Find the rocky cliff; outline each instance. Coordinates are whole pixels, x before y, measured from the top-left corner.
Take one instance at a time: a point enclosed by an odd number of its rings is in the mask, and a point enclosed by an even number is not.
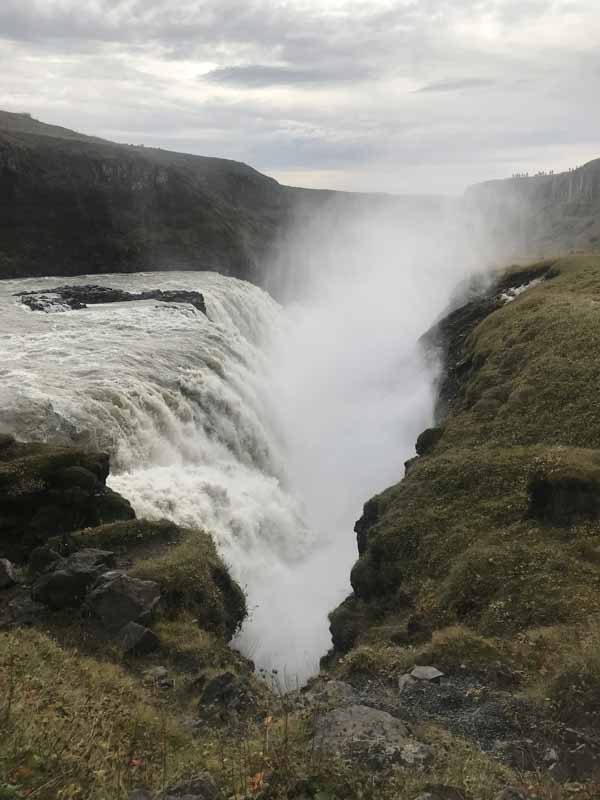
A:
[[[534,257],[563,254],[576,250],[600,251],[600,159],[596,159],[580,167],[566,173],[515,177],[510,179],[490,181],[471,187],[465,194],[464,211],[472,226],[491,235],[494,252],[505,258],[529,256]]]
[[[404,215],[413,211],[439,215],[443,204],[430,198],[401,198],[288,188],[242,163],[109,142],[39,122],[23,115],[0,112],[0,278],[166,269],[208,269],[262,283],[265,264],[275,261],[285,269],[288,234],[294,228],[308,229],[311,220],[328,215],[330,227],[376,203]]]
[[[252,277],[255,264],[262,259],[285,212],[285,197],[277,183],[247,166],[233,162],[115,144],[82,136],[31,120],[24,125],[19,115],[0,113],[0,276],[5,277],[56,274],[67,275],[98,272],[166,268],[214,269],[241,277]]]

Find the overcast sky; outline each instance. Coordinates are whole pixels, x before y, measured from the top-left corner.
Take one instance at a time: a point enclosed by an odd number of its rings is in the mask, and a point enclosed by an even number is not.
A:
[[[286,183],[309,186],[394,192],[457,193],[470,183],[519,171],[560,170],[600,156],[600,0],[227,0],[0,0],[0,109],[31,112],[37,118],[115,140],[243,160]]]

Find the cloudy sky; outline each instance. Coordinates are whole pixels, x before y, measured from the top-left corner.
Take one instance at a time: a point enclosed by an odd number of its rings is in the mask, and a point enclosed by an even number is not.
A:
[[[0,0],[0,109],[31,112],[36,118],[112,139],[243,160],[282,181],[298,185],[393,192],[457,193],[470,183],[519,171],[560,170],[600,156],[600,2],[589,0]]]

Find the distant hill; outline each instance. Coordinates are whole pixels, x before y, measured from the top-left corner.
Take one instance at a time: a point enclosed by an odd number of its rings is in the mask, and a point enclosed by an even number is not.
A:
[[[40,275],[68,275],[103,272],[166,269],[209,269],[259,282],[262,266],[274,257],[281,263],[281,245],[292,227],[306,225],[317,215],[329,214],[333,225],[339,218],[376,203],[405,212],[416,209],[434,213],[440,208],[439,200],[339,193],[286,187],[242,163],[137,146],[118,144],[40,122],[27,115],[0,112],[0,278]]]
[[[600,252],[600,159],[596,159],[576,169],[565,173],[520,177],[490,181],[471,187],[465,194],[464,210],[469,218],[491,233],[496,251],[505,257],[520,256],[542,257],[555,254],[559,255],[579,250]]]

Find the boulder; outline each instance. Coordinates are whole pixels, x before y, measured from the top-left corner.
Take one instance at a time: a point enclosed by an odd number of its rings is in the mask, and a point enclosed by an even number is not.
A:
[[[201,715],[226,712],[237,712],[246,709],[255,702],[254,694],[247,682],[233,672],[225,671],[209,679],[204,685],[198,706],[199,711]]]
[[[85,601],[85,609],[91,614],[99,619],[109,631],[119,631],[130,622],[136,622],[142,624],[150,620],[161,598],[161,593],[159,585],[153,581],[134,578],[121,571],[113,571],[104,573],[92,588]]]
[[[46,545],[35,548],[29,555],[28,564],[28,569],[30,577],[35,579],[38,576],[49,570],[49,568],[61,560],[61,556],[57,551]]]
[[[13,564],[8,559],[0,558],[0,590],[11,588],[13,586],[17,583],[16,579],[16,575]]]
[[[411,687],[417,684],[417,679],[408,674],[406,674],[401,676],[398,680],[398,687],[400,694],[406,689]]]
[[[121,629],[118,635],[119,645],[124,654],[139,655],[147,654],[156,650],[160,647],[160,641],[157,635],[149,629],[134,622],[130,622]]]
[[[444,675],[444,673],[431,666],[416,666],[410,673],[410,677],[416,680],[434,682],[439,681]]]
[[[386,712],[362,705],[354,705],[336,709],[322,716],[315,724],[314,742],[317,748],[351,760],[357,760],[375,769],[383,768],[396,764],[420,769],[430,762],[432,758],[431,748],[411,738],[408,728],[402,721]]]
[[[334,680],[324,681],[318,678],[305,694],[305,699],[310,703],[315,705],[330,706],[340,706],[354,704],[357,702],[357,694],[355,689],[350,685],[342,681]]]
[[[444,429],[440,427],[425,429],[418,437],[415,447],[418,456],[428,455],[432,451],[443,435]]]
[[[36,602],[41,602],[55,610],[72,607],[78,607],[83,603],[86,593],[99,576],[108,571],[114,564],[114,556],[112,552],[93,549],[85,549],[65,558],[55,562],[50,570],[42,574],[34,583],[32,589],[32,597]]]

